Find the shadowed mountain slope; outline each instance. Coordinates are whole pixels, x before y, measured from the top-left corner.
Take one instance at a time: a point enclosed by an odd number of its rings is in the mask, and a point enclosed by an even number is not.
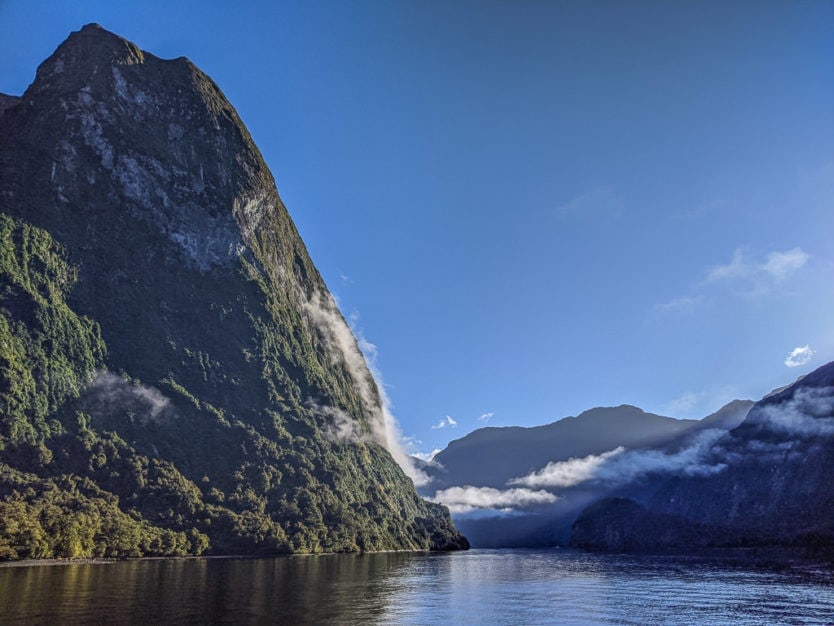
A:
[[[620,502],[601,503],[585,511],[574,527],[573,545],[618,551],[628,549],[621,539],[643,534],[649,538],[636,547],[641,551],[692,550],[704,545],[719,546],[771,546],[818,550],[834,547],[834,393],[834,363],[829,363],[782,390],[767,396],[753,407],[742,424],[714,442],[702,456],[701,463],[712,465],[715,471],[698,475],[681,474],[660,479],[639,500],[642,507],[626,507]],[[677,530],[663,535],[648,533],[659,519],[676,520]],[[689,543],[681,539],[694,527],[700,528],[699,542]],[[612,515],[612,508],[630,510],[627,516]]]
[[[589,504],[607,495],[635,495],[652,485],[652,474],[685,464],[704,438],[712,438],[738,425],[752,405],[752,401],[734,401],[702,420],[682,420],[650,414],[632,406],[595,408],[541,427],[482,428],[452,443],[421,469],[433,480],[420,488],[423,494],[450,506],[458,526],[477,547],[560,545],[569,542],[571,525],[580,511]]]

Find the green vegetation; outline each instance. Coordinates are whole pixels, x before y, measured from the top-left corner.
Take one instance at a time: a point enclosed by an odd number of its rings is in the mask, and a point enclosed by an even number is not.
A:
[[[102,363],[104,347],[98,326],[87,318],[76,315],[66,304],[65,296],[77,280],[77,272],[63,260],[63,253],[47,232],[0,214],[0,334],[0,436],[14,443],[22,442],[35,443],[52,434],[60,432],[60,426],[46,420],[69,397],[77,396],[82,388],[91,380],[95,370]]]
[[[146,352],[110,365],[139,373],[144,381],[168,366],[154,387],[126,375],[103,373],[106,352],[99,324],[71,309],[66,299],[79,277],[63,251],[44,230],[0,214],[0,408],[0,559],[99,557],[217,553],[265,554],[438,548],[457,544],[446,509],[420,500],[385,450],[371,440],[337,443],[325,437],[320,417],[303,403],[310,396],[348,410],[360,411],[355,391],[343,367],[332,377],[324,341],[307,327],[287,296],[260,278],[244,282],[248,298],[233,298],[225,305],[206,303],[208,313],[220,310],[230,324],[224,337],[245,349],[201,342],[199,332],[181,333],[165,342],[166,353]],[[145,338],[160,335],[151,314],[143,320],[133,316]],[[104,328],[116,326],[117,313],[101,307]],[[110,335],[120,353],[137,337]],[[223,293],[223,285],[214,284],[211,294]],[[270,298],[258,297],[259,293],[283,294]],[[165,291],[165,276],[155,276]]]
[[[466,546],[443,507],[424,502],[386,449],[374,438],[373,420],[380,410],[378,393],[336,308],[314,309],[330,296],[277,193],[272,176],[237,113],[210,78],[185,60],[164,61],[95,26],[72,35],[43,66],[21,102],[0,115],[0,166],[4,187],[0,202],[0,465],[0,503],[4,508],[0,557],[225,553],[265,554],[333,551],[443,549]],[[349,436],[337,436],[335,420],[348,425]]]

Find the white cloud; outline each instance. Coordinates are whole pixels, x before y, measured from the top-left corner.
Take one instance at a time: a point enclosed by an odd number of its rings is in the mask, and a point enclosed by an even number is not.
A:
[[[604,453],[566,461],[549,463],[543,468],[526,476],[513,479],[507,483],[529,487],[570,487],[589,481],[595,481],[611,486],[622,485],[652,473],[682,473],[688,475],[706,475],[720,472],[726,467],[726,463],[709,460],[712,445],[726,432],[721,429],[708,429],[701,432],[689,446],[673,453],[669,453],[659,450],[626,450],[621,447]]]
[[[624,203],[620,195],[608,188],[599,188],[576,196],[564,204],[555,209],[556,214],[565,217],[602,216],[620,215],[624,208]]]
[[[115,411],[128,409],[136,413],[138,418],[144,423],[151,421],[162,421],[175,415],[175,411],[168,398],[161,393],[157,388],[129,382],[123,378],[104,370],[100,370],[87,388],[88,392],[86,401],[90,405],[85,408],[94,415],[105,414]]]
[[[438,453],[442,451],[440,448],[435,448],[434,450],[428,453],[416,452],[412,452],[411,456],[415,457],[427,463],[430,463]]]
[[[798,367],[807,364],[812,358],[815,352],[809,345],[804,345],[806,346],[797,347],[792,350],[783,363],[788,367]]]
[[[484,413],[478,417],[478,421],[484,422],[488,422],[494,415],[494,412],[486,412],[488,413]]]
[[[684,312],[692,310],[703,302],[703,296],[700,295],[688,296],[681,296],[655,306],[656,311],[669,313],[678,312]]]
[[[687,312],[704,303],[711,290],[724,289],[737,296],[753,297],[766,295],[774,292],[805,266],[811,256],[798,246],[788,250],[771,252],[764,256],[756,258],[743,248],[737,248],[734,252],[731,260],[725,264],[714,265],[706,270],[706,277],[694,287],[694,293],[681,296],[655,305],[654,310],[663,313],[676,313]]]
[[[834,387],[810,387],[797,389],[793,397],[779,404],[768,404],[757,408],[755,417],[763,420],[770,429],[780,432],[807,437],[824,436],[834,435]]]
[[[788,279],[806,264],[811,256],[798,247],[789,250],[770,252],[763,261],[754,259],[742,248],[736,249],[730,262],[724,265],[717,265],[710,268],[705,281],[707,285],[723,285],[738,295],[754,296],[769,293],[777,286]]]
[[[355,389],[365,410],[369,415],[375,439],[386,448],[398,464],[418,487],[429,483],[431,478],[416,468],[410,456],[405,452],[402,442],[403,438],[396,420],[391,411],[391,404],[386,392],[381,373],[376,364],[376,346],[365,339],[360,330],[350,328],[339,311],[336,300],[328,293],[314,293],[309,300],[302,298],[302,306],[314,328],[318,330],[319,335],[329,347],[334,359],[340,358],[353,381]]]
[[[328,440],[341,443],[357,443],[367,440],[367,435],[362,430],[360,423],[340,408],[320,405],[309,398],[306,404],[323,423],[324,435]]]
[[[354,382],[354,386],[366,410],[372,413],[378,413],[380,399],[374,387],[374,381],[363,354],[353,333],[339,311],[336,301],[330,294],[315,292],[310,299],[302,302],[303,308],[315,328],[319,331],[319,335],[327,345],[334,361],[340,357]]]
[[[782,252],[774,252],[769,254],[766,261],[760,268],[772,276],[778,281],[782,281],[788,277],[793,273],[805,265],[810,256],[800,248],[798,247]]]
[[[548,463],[545,467],[526,476],[512,479],[508,481],[508,485],[522,485],[528,487],[569,487],[594,478],[600,467],[609,459],[624,452],[625,448],[619,447],[613,450],[597,455],[590,455],[580,458],[571,458],[567,461],[553,462]]]
[[[474,487],[469,485],[461,487],[453,487],[443,490],[437,491],[431,501],[446,505],[453,514],[468,513],[478,509],[496,509],[500,511],[511,509],[555,502],[558,497],[544,490],[534,490],[523,488],[515,488],[503,490],[489,487]]]
[[[748,263],[744,260],[744,251],[741,249],[735,249],[733,257],[729,264],[713,266],[708,273],[706,282],[711,283],[748,277],[753,271],[753,266]]]
[[[457,422],[451,416],[447,415],[436,424],[431,427],[435,430],[442,429],[448,427],[453,428],[457,426]]]

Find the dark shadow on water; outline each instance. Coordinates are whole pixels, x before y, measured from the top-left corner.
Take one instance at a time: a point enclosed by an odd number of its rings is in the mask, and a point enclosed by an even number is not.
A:
[[[0,569],[0,623],[26,622],[31,623],[166,623],[179,622],[202,623],[346,623],[365,617],[382,616],[393,592],[390,582],[419,554],[346,555],[252,559],[195,559],[132,561],[113,563],[68,565],[59,567],[45,566]]]

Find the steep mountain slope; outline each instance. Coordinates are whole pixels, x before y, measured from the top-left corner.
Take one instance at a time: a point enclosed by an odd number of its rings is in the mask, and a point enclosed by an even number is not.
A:
[[[153,549],[139,543],[123,551],[93,537],[80,552],[135,553],[212,550],[255,552],[450,548],[467,546],[442,507],[422,500],[391,454],[399,455],[378,390],[353,337],[308,254],[276,190],[274,180],[241,120],[216,85],[187,59],[161,60],[94,24],[72,34],[37,70],[36,79],[21,98],[3,97],[0,118],[0,211],[5,215],[0,330],[14,338],[4,344],[0,405],[10,407],[2,416],[0,499],[21,504],[21,520],[48,507],[40,493],[73,493],[92,502],[106,501],[153,532],[190,533],[191,546]],[[8,549],[20,557],[36,553],[30,543]],[[41,485],[26,496],[22,483]]]
[[[623,511],[624,504],[615,502],[602,503],[585,511],[574,527],[572,543],[577,546],[609,550],[629,549],[623,538],[639,536],[650,537],[639,546],[640,550],[690,550],[702,545],[721,546],[787,546],[817,548],[834,546],[834,429],[834,363],[829,363],[781,391],[768,396],[754,406],[742,424],[714,442],[699,460],[714,470],[697,474],[679,474],[656,482],[652,490],[639,498],[641,507],[631,506],[627,516],[612,514],[611,506]],[[659,519],[665,519],[670,530],[667,535],[647,534]],[[692,528],[699,528],[700,539],[695,545],[684,540]]]

